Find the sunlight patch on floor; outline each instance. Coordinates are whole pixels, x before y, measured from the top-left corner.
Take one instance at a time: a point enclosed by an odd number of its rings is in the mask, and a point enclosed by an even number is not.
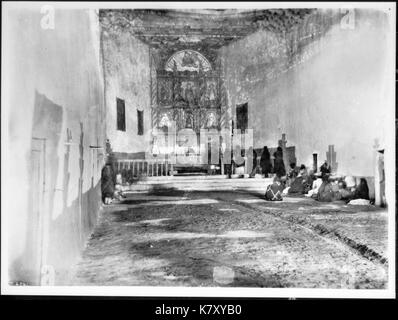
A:
[[[247,230],[237,230],[235,231],[229,231],[225,233],[221,234],[203,233],[185,232],[167,233],[154,233],[150,236],[150,240],[153,241],[171,240],[180,239],[186,239],[209,238],[259,238],[270,237],[271,235],[270,233],[258,232]],[[137,243],[141,241],[133,241]],[[145,241],[149,241],[146,238]]]
[[[229,231],[222,235],[217,236],[223,238],[251,238],[264,237],[268,237],[272,235],[270,233],[258,232],[247,230],[237,230],[235,231]]]
[[[127,197],[126,200],[141,201],[151,201],[149,200],[156,201],[171,201],[175,200],[176,201],[189,199],[186,197],[170,196],[166,196],[146,195],[138,194],[140,195],[132,194],[131,194],[126,196]]]
[[[253,198],[251,199],[236,199],[236,201],[246,203],[256,203],[263,202],[266,200],[257,198]]]
[[[128,226],[135,226],[139,225],[146,224],[157,226],[164,224],[165,221],[172,220],[169,218],[163,218],[161,219],[157,219],[143,220],[135,222],[126,223],[125,225]]]
[[[214,199],[192,199],[190,200],[178,200],[163,202],[165,201],[151,201],[143,203],[135,204],[115,204],[109,205],[116,207],[120,210],[127,210],[133,208],[143,207],[150,206],[155,206],[176,205],[196,205],[211,204],[215,204],[220,202]]]

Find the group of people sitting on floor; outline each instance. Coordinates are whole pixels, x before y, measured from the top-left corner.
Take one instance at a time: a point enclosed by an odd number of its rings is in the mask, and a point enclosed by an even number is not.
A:
[[[294,163],[291,163],[287,174],[284,168],[282,149],[275,152],[280,154],[275,159],[275,165],[278,169],[277,172],[274,168],[274,174],[273,183],[267,186],[265,194],[265,199],[269,201],[283,201],[283,195],[290,194],[302,194],[306,196],[322,202],[329,202],[341,200],[351,204],[369,204],[369,189],[365,178],[360,178],[358,185],[353,177],[332,177],[330,167],[326,160],[320,168],[320,174],[315,174],[313,170],[308,171],[304,164],[299,167]]]

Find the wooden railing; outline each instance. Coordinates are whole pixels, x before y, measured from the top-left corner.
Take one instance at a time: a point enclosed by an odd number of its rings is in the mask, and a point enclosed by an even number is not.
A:
[[[174,168],[174,164],[170,163],[165,160],[152,160],[136,159],[132,160],[131,159],[127,160],[116,160],[116,173],[121,174],[123,178],[127,179],[143,177],[164,176],[173,176]]]

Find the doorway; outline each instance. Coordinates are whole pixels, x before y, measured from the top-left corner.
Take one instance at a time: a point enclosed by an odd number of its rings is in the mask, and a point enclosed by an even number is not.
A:
[[[30,197],[29,204],[30,202],[29,231],[30,234],[27,239],[27,245],[31,267],[29,271],[32,273],[31,277],[35,286],[41,283],[41,269],[43,265],[44,255],[44,250],[45,210],[46,170],[46,139],[33,137],[32,142],[30,162]]]

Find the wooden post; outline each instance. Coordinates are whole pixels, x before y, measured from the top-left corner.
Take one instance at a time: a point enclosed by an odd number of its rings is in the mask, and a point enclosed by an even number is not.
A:
[[[316,173],[318,169],[318,155],[317,153],[313,153],[313,172]]]
[[[338,164],[336,161],[336,153],[334,150],[334,145],[329,145],[328,148],[328,152],[326,152],[327,161],[331,168],[331,172],[334,173],[336,173],[337,172]]]

